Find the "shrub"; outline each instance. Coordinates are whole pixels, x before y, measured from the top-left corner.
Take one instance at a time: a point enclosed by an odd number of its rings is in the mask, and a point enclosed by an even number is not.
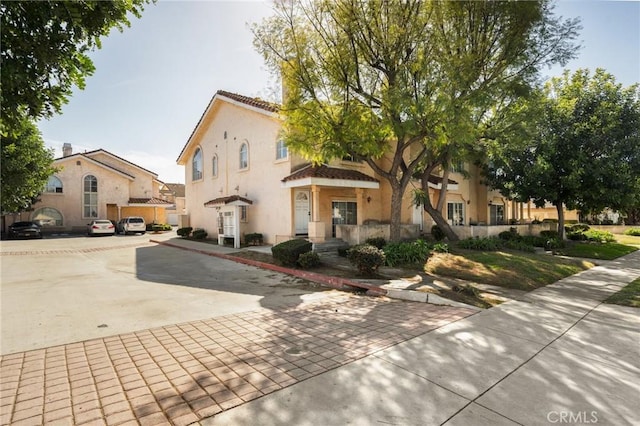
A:
[[[301,254],[309,252],[312,250],[312,243],[304,239],[292,239],[276,245],[271,248],[274,259],[285,266],[295,266]]]
[[[205,239],[208,235],[208,233],[203,229],[194,229],[192,233],[192,237],[195,239],[200,239],[198,240]]]
[[[351,247],[347,246],[348,247],[339,247],[338,250],[337,248],[338,256],[347,258],[346,257],[348,256],[348,252]]]
[[[559,238],[559,236],[558,231],[554,230],[544,230],[540,232],[540,236],[547,239],[555,239]]]
[[[565,242],[563,241],[558,238],[547,239],[544,245],[544,248],[548,250],[552,250],[565,247]]]
[[[185,227],[177,229],[177,234],[182,237],[185,238],[189,237],[193,229],[192,227]]]
[[[583,231],[573,231],[567,233],[567,238],[574,241],[585,241],[587,238]]]
[[[391,243],[386,245],[383,250],[386,259],[386,263],[388,266],[411,265],[424,265],[430,256],[432,249],[426,241],[421,239],[411,242]]]
[[[498,238],[492,237],[478,237],[474,238],[469,238],[462,240],[458,242],[458,247],[463,249],[476,250],[484,250],[493,251],[497,250],[502,247],[501,242]]]
[[[611,232],[607,231],[603,231],[591,229],[583,233],[588,241],[599,242],[605,243],[606,242],[615,242],[615,237]]]
[[[372,275],[380,266],[384,265],[386,257],[383,251],[373,246],[366,244],[363,245],[358,245],[351,248],[348,252],[348,258],[351,263],[356,266],[359,272],[364,275]]]
[[[534,246],[526,243],[526,242],[519,240],[505,240],[502,242],[504,248],[526,252],[535,252],[535,250]]]
[[[565,230],[569,233],[574,232],[579,232],[586,231],[590,229],[590,225],[583,223],[578,223],[567,226],[565,226]]]
[[[511,240],[519,240],[519,236],[520,237],[515,228],[512,228],[508,231],[504,231],[499,233],[498,236],[499,239],[508,241]]]
[[[431,229],[431,234],[436,241],[440,241],[444,239],[445,235],[441,228],[437,225],[433,225]]]
[[[263,243],[263,234],[259,233],[250,233],[245,235],[245,244],[248,245],[262,245]]]
[[[625,235],[636,236],[640,236],[640,228],[630,228],[624,232]]]
[[[432,250],[433,252],[444,253],[449,253],[449,246],[447,243],[443,243],[439,242],[434,244],[433,243]]]
[[[368,238],[365,242],[365,244],[368,244],[373,246],[379,249],[381,249],[387,244],[386,240],[382,237],[371,237],[373,238]]]
[[[308,269],[319,266],[321,262],[320,263],[320,258],[318,254],[312,251],[300,254],[297,261],[298,265],[303,269]]]

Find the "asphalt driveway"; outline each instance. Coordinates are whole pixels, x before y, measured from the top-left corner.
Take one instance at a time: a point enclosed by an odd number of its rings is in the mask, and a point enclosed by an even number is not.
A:
[[[311,300],[322,297],[325,289],[293,277],[220,259],[150,243],[148,234],[128,236],[53,238],[1,242],[1,274],[0,355],[184,322]],[[153,239],[168,239],[176,236],[172,233],[153,235]]]

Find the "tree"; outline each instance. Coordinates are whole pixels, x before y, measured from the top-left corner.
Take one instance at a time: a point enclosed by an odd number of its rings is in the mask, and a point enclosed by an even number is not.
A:
[[[276,4],[275,15],[254,28],[255,44],[273,71],[282,74],[287,93],[281,113],[285,116],[284,139],[290,149],[317,163],[349,155],[363,160],[390,185],[392,191],[390,211],[391,225],[390,240],[398,240],[400,236],[401,202],[411,179],[419,172],[425,189],[430,175],[440,167],[447,173],[450,162],[478,138],[478,127],[490,106],[507,94],[523,93],[533,84],[540,66],[564,61],[573,55],[577,22],[553,18],[549,2],[462,2],[359,0],[291,2],[284,0]],[[441,214],[446,190],[445,178],[439,206],[433,207],[428,197],[422,196],[425,208],[451,239],[458,239]]]
[[[28,209],[36,200],[42,191],[48,179],[56,170],[52,165],[53,153],[45,148],[40,132],[30,119],[23,118],[10,134],[1,138],[1,167],[0,171],[1,199],[1,214],[17,213]]]
[[[558,209],[558,233],[564,237],[564,208],[578,209],[584,213],[598,212],[607,207],[619,210],[631,209],[640,200],[640,92],[637,85],[625,88],[615,82],[615,77],[598,68],[593,76],[586,70],[578,70],[572,75],[566,70],[561,78],[555,78],[548,82],[538,97],[521,101],[514,111],[518,112],[522,124],[516,132],[505,132],[489,144],[489,161],[486,167],[486,174],[491,185],[519,201],[533,200],[538,207],[549,201]]]
[[[2,136],[15,129],[22,129],[24,115],[35,120],[61,112],[62,105],[67,102],[74,85],[82,89],[85,84],[85,78],[93,73],[94,66],[87,54],[90,50],[100,47],[100,37],[107,35],[112,28],[122,29],[129,25],[128,14],[139,17],[147,0],[118,0],[114,1],[3,1],[0,5],[0,17],[2,55],[2,66],[0,99],[2,119]]]

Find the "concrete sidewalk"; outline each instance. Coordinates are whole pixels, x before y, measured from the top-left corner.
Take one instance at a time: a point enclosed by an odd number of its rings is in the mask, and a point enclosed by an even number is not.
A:
[[[640,387],[640,310],[600,303],[608,296],[640,276],[640,250],[620,259],[567,278],[529,293],[523,301],[509,302],[382,351],[202,421],[201,425],[360,425],[383,424],[406,425],[530,425],[564,423],[579,424],[640,425],[639,404]]]

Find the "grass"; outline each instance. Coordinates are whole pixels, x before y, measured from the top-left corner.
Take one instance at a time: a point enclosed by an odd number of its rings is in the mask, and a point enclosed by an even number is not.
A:
[[[605,300],[605,303],[627,306],[635,307],[640,308],[640,277],[634,281],[630,283],[621,290],[611,296]]]
[[[529,291],[552,283],[563,278],[593,267],[593,263],[571,259],[564,259],[546,255],[507,251],[487,252],[464,250],[457,250],[453,253],[436,253],[427,263],[424,270],[428,273],[457,278],[470,281]]]
[[[557,250],[557,253],[563,255],[573,257],[607,260],[611,260],[638,250],[638,247],[635,247],[624,244],[616,243],[577,243],[568,246],[565,248]]]
[[[621,244],[623,244],[633,246],[640,248],[640,236],[635,236],[620,234],[615,234],[616,241]]]

